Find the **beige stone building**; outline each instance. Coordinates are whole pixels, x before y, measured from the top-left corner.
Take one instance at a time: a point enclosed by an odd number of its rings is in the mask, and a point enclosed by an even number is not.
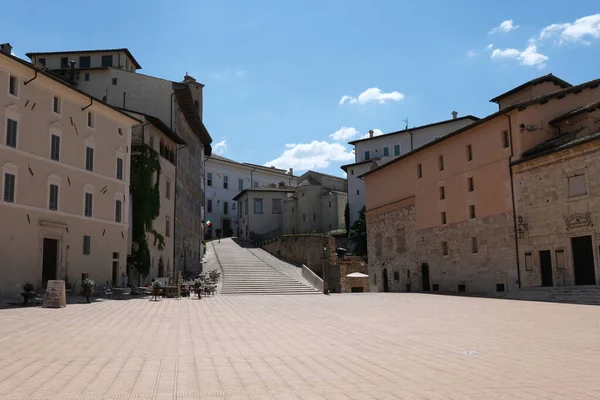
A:
[[[131,127],[139,123],[137,119],[75,88],[56,76],[10,55],[10,45],[3,45],[0,54],[0,118],[3,128],[0,145],[0,161],[2,193],[0,200],[0,295],[19,294],[22,283],[29,282],[40,288],[49,279],[67,279],[78,288],[83,274],[87,274],[99,284],[121,284],[121,277],[125,270],[128,245],[129,215],[129,178]]]
[[[566,113],[600,99],[599,79],[575,86],[549,74],[533,80],[493,99],[499,106],[499,111],[376,168],[365,174],[370,286],[372,291],[453,291],[490,292],[516,289],[527,284],[517,236],[518,216],[514,211],[518,195],[512,165],[527,156],[528,151],[549,140],[565,136],[554,120]]]
[[[599,254],[600,246],[600,140],[600,99],[561,115],[549,123],[562,133],[555,138],[543,143],[524,153],[523,158],[514,165],[517,220],[517,234],[523,287],[547,286],[596,285],[600,282]]]
[[[347,191],[347,179],[333,176],[313,171],[308,171],[298,178],[298,185],[294,194],[284,201],[284,224],[283,229],[286,234],[324,233],[338,229],[346,229],[344,214],[348,198]]]
[[[283,233],[283,203],[294,191],[294,189],[262,187],[264,188],[254,188],[244,189],[232,199],[238,203],[239,237],[244,240],[248,240],[259,242],[277,237]]]

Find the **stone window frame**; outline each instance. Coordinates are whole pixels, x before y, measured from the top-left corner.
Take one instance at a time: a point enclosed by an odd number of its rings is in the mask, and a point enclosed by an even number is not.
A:
[[[7,95],[15,99],[19,99],[20,91],[20,79],[17,75],[10,73],[9,73],[7,79],[8,77],[7,86]],[[15,84],[15,94],[11,93],[11,80],[13,80],[14,78]]]
[[[441,243],[442,251],[442,255],[443,257],[447,257],[449,254],[449,246],[447,241],[442,241]]]
[[[440,185],[439,188],[439,194],[440,200],[444,200],[446,199],[445,192],[445,187],[444,185]]]
[[[535,258],[533,255],[534,253],[532,249],[529,249],[524,252],[524,261],[525,271],[530,272],[534,271],[535,267]],[[528,266],[528,264],[527,259],[529,255],[531,261]]]
[[[2,144],[9,148],[19,149],[20,132],[21,112],[16,106],[12,105],[5,108],[4,129],[3,135],[3,139]],[[8,145],[8,120],[10,119],[16,122],[16,142],[14,147]]]
[[[567,249],[563,247],[559,247],[554,249],[554,255],[555,261],[554,265],[556,270],[566,270],[567,268]],[[563,262],[562,267],[559,267],[558,256],[559,252],[560,253],[562,254]]]
[[[53,115],[60,116],[62,116],[62,97],[56,94],[53,94],[52,99],[52,105],[51,103],[52,111]]]
[[[439,155],[438,158],[438,162],[439,172],[444,171],[444,160],[443,155]]]
[[[2,181],[0,201],[4,203],[12,203],[14,204],[18,202],[18,193],[19,173],[19,169],[17,165],[11,162],[7,162],[2,165],[2,170],[1,181]],[[4,192],[6,184],[6,174],[14,175],[14,187],[12,195],[12,201],[6,201],[4,198]]]
[[[60,211],[60,203],[61,195],[60,197],[61,181],[61,177],[56,174],[50,174],[47,179],[47,192],[48,206],[48,210],[53,211]],[[58,190],[56,202],[56,208],[54,209],[50,207],[51,203],[51,185],[54,185],[58,187]]]
[[[575,201],[584,199],[589,198],[590,194],[590,185],[588,172],[586,168],[579,168],[566,171],[565,177],[566,197],[567,201]],[[585,182],[586,188],[586,193],[581,195],[570,196],[569,183],[569,179],[579,175],[584,175]]]

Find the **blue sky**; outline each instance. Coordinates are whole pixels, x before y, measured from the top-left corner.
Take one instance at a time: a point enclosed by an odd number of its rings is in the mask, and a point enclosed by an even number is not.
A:
[[[42,51],[128,47],[143,67],[142,73],[180,81],[187,72],[205,85],[204,118],[217,152],[235,160],[295,169],[296,173],[310,168],[340,176],[339,166],[352,160],[352,148],[345,143],[374,129],[385,133],[403,128],[405,118],[414,126],[451,118],[451,111],[483,117],[497,108],[487,100],[525,81],[550,72],[574,84],[600,77],[598,66],[600,50],[600,8],[596,1],[475,1],[327,0],[117,1],[87,2],[66,0],[55,4],[35,0],[3,4],[3,15],[13,15],[0,24],[0,42],[10,41],[19,57],[29,51]]]

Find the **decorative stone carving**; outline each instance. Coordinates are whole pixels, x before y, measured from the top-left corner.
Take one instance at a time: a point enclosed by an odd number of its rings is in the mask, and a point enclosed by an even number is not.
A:
[[[590,212],[585,213],[574,213],[570,215],[565,217],[565,221],[567,230],[577,228],[589,226],[593,226]]]

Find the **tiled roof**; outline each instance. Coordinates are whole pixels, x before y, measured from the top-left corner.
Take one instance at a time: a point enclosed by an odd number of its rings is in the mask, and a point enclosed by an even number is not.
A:
[[[550,121],[549,124],[554,124],[568,119],[574,116],[579,115],[586,112],[591,112],[597,109],[600,109],[600,100],[588,103],[589,104],[574,109]]]
[[[190,90],[189,85],[174,83],[173,88],[178,104],[183,113],[186,120],[192,130],[200,140],[204,146],[206,155],[210,156],[212,152],[212,139],[200,117]]]
[[[599,131],[586,135],[580,135],[580,132],[575,132],[563,134],[538,145],[528,151],[523,153],[523,158],[513,163],[513,165],[519,164],[527,161],[570,148],[592,141],[600,139],[600,131]]]
[[[121,51],[125,52],[128,57],[132,60],[137,69],[142,69],[141,65],[140,65],[127,48],[119,48],[117,49],[108,49],[86,50],[79,50],[63,51],[41,52],[30,52],[26,53],[26,57],[32,58],[32,56],[50,55],[63,54],[88,53],[98,53],[117,52]]]
[[[259,188],[251,188],[245,189],[243,190],[234,197],[233,200],[236,200],[243,196],[245,193],[250,192],[286,192],[290,193],[295,192],[295,189],[291,188],[278,188],[263,187]]]
[[[548,82],[552,82],[564,89],[572,86],[571,84],[557,77],[550,73],[546,75],[533,79],[506,92],[490,100],[490,102],[497,102],[502,99],[515,93],[529,86],[534,86],[541,83]]]

